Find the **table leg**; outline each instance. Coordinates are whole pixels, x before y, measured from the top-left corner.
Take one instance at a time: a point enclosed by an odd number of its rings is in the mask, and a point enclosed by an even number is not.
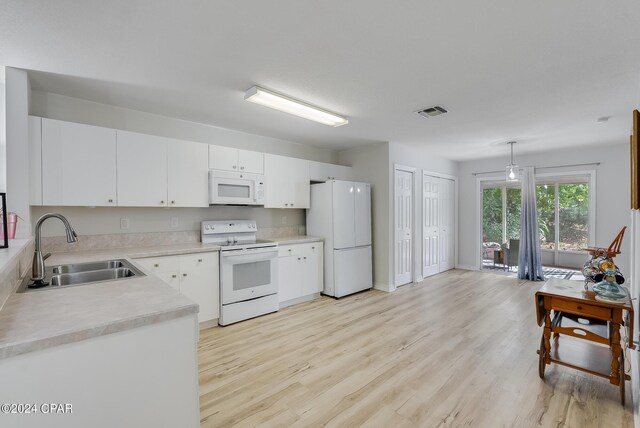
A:
[[[551,336],[551,323],[550,310],[545,309],[544,332],[545,359],[545,364],[550,364]]]
[[[611,349],[612,357],[611,366],[610,383],[615,385],[619,385],[619,382],[624,382],[624,379],[620,379],[620,356],[621,352],[620,337],[620,325],[614,322],[611,324],[612,332],[612,336]]]

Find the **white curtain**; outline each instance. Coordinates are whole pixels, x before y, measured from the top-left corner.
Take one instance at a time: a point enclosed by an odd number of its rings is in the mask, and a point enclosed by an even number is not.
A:
[[[521,210],[521,222],[518,273],[518,278],[536,281],[544,281],[541,259],[541,252],[536,197],[535,175],[533,167],[524,167],[522,175]]]

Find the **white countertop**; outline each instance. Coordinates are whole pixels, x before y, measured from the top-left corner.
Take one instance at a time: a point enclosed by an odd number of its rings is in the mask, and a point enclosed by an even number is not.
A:
[[[126,248],[91,251],[59,253],[54,254],[45,262],[49,265],[85,262],[115,258],[127,258],[148,276],[50,290],[42,290],[23,293],[12,293],[0,311],[0,359],[126,330],[192,314],[198,313],[198,305],[187,298],[136,263],[136,258],[218,251],[220,246],[198,243],[136,248]],[[273,240],[281,245],[322,241],[320,237],[292,236]]]

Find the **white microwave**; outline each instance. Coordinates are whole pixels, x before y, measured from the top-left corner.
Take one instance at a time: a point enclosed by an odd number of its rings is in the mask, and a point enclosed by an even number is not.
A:
[[[262,175],[238,172],[232,172],[217,170],[209,170],[209,205],[264,205],[264,176]]]

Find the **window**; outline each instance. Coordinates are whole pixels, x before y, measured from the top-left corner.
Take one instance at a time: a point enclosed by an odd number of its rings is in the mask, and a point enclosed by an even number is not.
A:
[[[590,217],[590,175],[585,175],[546,177],[548,176],[536,177],[536,195],[541,249],[553,251],[578,251],[589,245],[592,219]],[[521,190],[518,183],[498,182],[482,182],[483,214],[483,244],[508,244],[511,239],[519,239],[521,216]]]
[[[587,183],[570,183],[568,184],[559,184],[558,189],[559,194],[558,201],[559,237],[559,249],[566,251],[576,251],[587,246],[589,238],[589,191]]]
[[[541,249],[545,249],[553,250],[556,248],[555,229],[555,185],[551,184],[536,185],[536,197],[538,213],[538,219],[540,234]]]
[[[521,221],[521,188],[506,188],[506,238],[504,242],[508,242],[512,239],[519,239],[520,235]]]
[[[502,216],[503,212],[502,207],[502,188],[487,188],[483,190],[483,242],[485,243],[490,242],[499,244],[503,242],[503,237]]]

